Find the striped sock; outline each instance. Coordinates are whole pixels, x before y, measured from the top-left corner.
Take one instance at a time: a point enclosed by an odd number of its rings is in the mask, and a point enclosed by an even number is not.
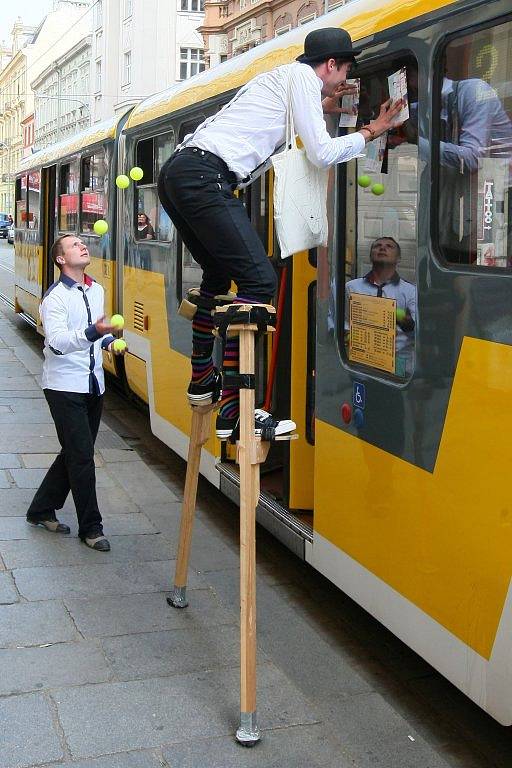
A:
[[[198,306],[192,322],[192,353],[191,357],[192,373],[192,381],[195,383],[207,384],[214,380],[214,369],[212,357],[215,338],[212,333],[213,325],[213,318],[209,309]],[[201,289],[201,296],[210,298],[214,295]]]
[[[237,335],[226,339],[224,351],[223,371],[222,402],[219,411],[219,417],[233,419],[237,419],[239,415],[239,389],[229,389],[229,378],[230,374],[238,374],[239,370],[239,336]],[[252,299],[237,296],[233,303],[241,304],[246,303],[260,303],[260,301]]]

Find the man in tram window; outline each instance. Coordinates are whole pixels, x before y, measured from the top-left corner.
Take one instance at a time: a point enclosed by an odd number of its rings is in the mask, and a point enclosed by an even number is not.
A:
[[[104,289],[84,272],[91,261],[87,247],[75,234],[66,234],[57,239],[51,249],[52,260],[60,270],[60,279],[48,289],[41,304],[40,313],[45,335],[42,386],[56,429],[61,450],[46,474],[29,507],[26,518],[30,524],[42,526],[53,533],[70,534],[70,528],[56,518],[56,511],[62,508],[70,491],[74,500],[78,521],[78,537],[89,547],[98,551],[110,551],[110,545],[103,533],[102,520],[97,501],[94,456],[94,445],[99,427],[105,388],[102,360],[102,350],[123,354],[113,349],[113,328],[106,320],[104,314]]]
[[[264,170],[269,159],[285,141],[287,108],[290,101],[295,127],[311,163],[323,168],[357,157],[369,142],[392,127],[402,103],[383,103],[377,118],[349,135],[332,138],[326,128],[324,113],[340,114],[340,96],[354,91],[346,83],[347,73],[359,52],[353,48],[350,36],[343,28],[325,28],[312,31],[306,36],[304,52],[295,63],[283,65],[257,76],[241,89],[229,103],[188,135],[162,168],[158,183],[160,200],[194,259],[202,267],[203,275],[192,330],[192,377],[188,390],[190,404],[209,404],[222,398],[216,424],[217,437],[225,440],[236,435],[239,419],[239,391],[230,381],[230,375],[238,374],[239,354],[237,336],[226,339],[223,382],[212,361],[213,343],[211,311],[217,295],[227,293],[233,280],[238,288],[237,303],[269,304],[276,293],[276,273],[242,203],[233,193],[237,186],[247,184]],[[275,434],[283,434],[296,428],[292,420],[278,421],[263,410],[255,413],[255,427],[271,427]]]
[[[350,294],[353,293],[395,299],[397,312],[395,346],[397,365],[397,374],[406,375],[412,372],[413,366],[416,314],[416,286],[402,278],[397,270],[401,257],[400,245],[393,237],[383,236],[375,240],[370,247],[370,258],[372,269],[362,277],[347,281],[345,288],[345,328],[348,333],[349,327],[348,317]]]

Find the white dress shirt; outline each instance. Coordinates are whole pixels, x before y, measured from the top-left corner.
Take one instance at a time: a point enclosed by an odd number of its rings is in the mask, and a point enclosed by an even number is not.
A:
[[[186,136],[182,145],[191,146],[211,152],[222,159],[239,180],[243,180],[274,153],[276,149],[285,143],[287,105],[289,92],[295,128],[305,148],[309,160],[317,167],[324,168],[336,163],[345,162],[359,155],[365,146],[365,139],[359,131],[346,136],[332,138],[328,133],[323,115],[321,90],[323,84],[310,65],[294,63],[281,66],[256,77],[224,108],[201,124],[194,133]]]
[[[99,336],[94,324],[104,313],[104,291],[102,286],[86,275],[82,286],[65,275],[61,275],[60,280],[52,285],[44,295],[40,308],[40,314],[45,334],[42,386],[48,389],[78,393],[103,394],[105,389],[101,350],[109,345],[114,339],[113,335]]]

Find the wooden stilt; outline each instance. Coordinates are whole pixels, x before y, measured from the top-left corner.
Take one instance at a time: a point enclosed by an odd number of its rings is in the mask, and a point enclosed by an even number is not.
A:
[[[210,436],[211,416],[212,411],[216,409],[217,404],[201,406],[192,406],[192,416],[185,485],[180,526],[180,537],[176,564],[173,593],[167,599],[168,604],[178,608],[185,608],[188,604],[186,592],[188,568],[196,501],[200,461],[202,448]]]

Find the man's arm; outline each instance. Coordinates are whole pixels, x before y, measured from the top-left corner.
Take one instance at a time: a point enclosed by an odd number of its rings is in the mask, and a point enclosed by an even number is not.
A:
[[[475,172],[478,168],[479,160],[488,150],[490,143],[490,135],[493,117],[492,113],[497,97],[493,89],[483,81],[468,81],[459,83],[459,96],[454,106],[458,111],[460,128],[458,144],[440,141],[440,157],[442,165],[459,169],[461,172],[466,171]]]
[[[66,307],[59,297],[52,292],[43,301],[41,307],[41,317],[46,339],[51,350],[56,354],[61,355],[88,349],[92,343],[98,340],[105,334],[113,330],[112,326],[103,323],[104,318],[99,318],[96,322],[82,329],[69,330],[67,323],[68,312]]]

